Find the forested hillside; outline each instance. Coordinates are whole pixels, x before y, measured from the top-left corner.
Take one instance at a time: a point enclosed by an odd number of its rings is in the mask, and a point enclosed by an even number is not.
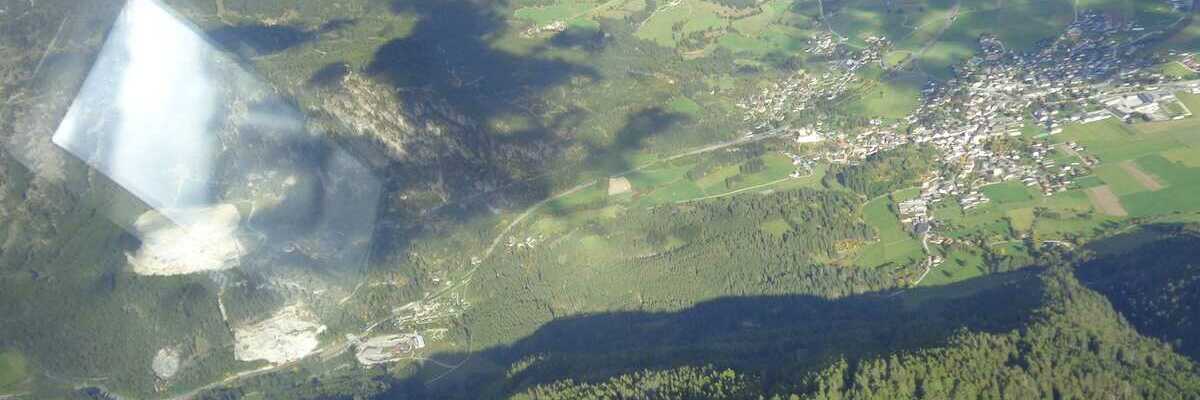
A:
[[[1103,297],[1079,284],[1066,268],[1052,268],[1040,276],[1039,304],[1021,325],[990,332],[962,326],[941,344],[912,350],[859,357],[842,357],[816,372],[806,373],[802,368],[790,369],[771,364],[759,369],[682,368],[634,373],[594,382],[560,381],[525,389],[520,397],[537,399],[578,398],[711,398],[744,398],[748,393],[776,398],[841,399],[963,398],[1020,399],[1046,398],[1065,399],[1115,398],[1130,399],[1166,399],[1200,397],[1200,379],[1196,365],[1161,342],[1142,337],[1117,314]],[[989,315],[1012,306],[999,301],[977,311]]]
[[[870,155],[860,164],[843,168],[834,175],[839,184],[870,197],[874,197],[919,183],[921,178],[930,171],[934,164],[933,150],[930,146],[907,145],[891,150]]]
[[[593,313],[557,318],[509,345],[488,346],[471,353],[437,354],[439,360],[462,360],[468,373],[446,375],[447,365],[429,364],[406,373],[408,377],[371,390],[383,398],[658,399],[735,399],[755,397],[786,399],[901,399],[905,398],[1070,399],[1173,399],[1200,396],[1200,367],[1170,344],[1145,335],[1144,325],[1125,303],[1141,304],[1145,295],[1125,293],[1126,299],[1091,290],[1075,277],[1076,269],[1129,262],[1131,255],[1099,254],[1080,264],[1046,258],[1051,267],[1036,267],[991,275],[941,287],[853,295],[834,300],[810,296],[748,296],[719,298],[677,311],[636,311]],[[279,387],[280,382],[260,381],[240,390],[222,392],[218,398],[240,398],[240,393],[312,393],[316,386]],[[327,380],[319,387],[368,387],[377,377]],[[1168,267],[1149,266],[1127,272],[1126,280],[1161,280],[1156,273]],[[1186,235],[1157,236],[1145,247],[1180,245]],[[1165,332],[1188,343],[1185,330]],[[1171,320],[1184,321],[1191,317],[1176,313]]]
[[[1148,236],[1159,239],[1134,248],[1129,252],[1113,257],[1101,257],[1081,265],[1078,270],[1079,279],[1107,297],[1138,331],[1145,335],[1155,337],[1171,344],[1177,351],[1194,359],[1200,359],[1200,231],[1196,225],[1151,225],[1131,235],[1121,236],[1096,244],[1097,248],[1117,246],[1121,243],[1140,243],[1135,236]]]
[[[1200,143],[1200,21],[1194,21],[1200,2],[1185,0],[871,2],[794,0],[0,0],[0,400],[148,398],[248,399],[1011,399],[1200,399],[1200,224]],[[150,138],[178,141],[183,118],[210,105],[256,126],[198,117],[197,131],[216,148],[209,179],[172,167],[175,206],[158,208],[50,139],[65,126],[101,133],[136,128]],[[145,113],[148,100],[102,102],[129,108],[93,123],[65,123],[85,79],[123,83],[104,96],[147,86],[184,105]],[[225,208],[231,235],[199,240],[212,229],[181,233],[164,224],[168,247],[131,221],[161,219],[168,210],[199,215]],[[143,71],[188,73],[190,65],[165,63],[106,72],[102,46],[119,54],[114,65],[151,60],[220,65],[193,70],[228,100],[192,101],[192,90]],[[119,40],[124,28],[158,21],[202,42],[204,60],[162,56],[163,48],[186,49],[165,40]],[[136,261],[165,247],[172,259],[218,266],[172,275],[142,274]],[[140,128],[124,115],[165,115],[164,127]],[[192,185],[216,193],[195,204],[177,202]],[[94,150],[106,154],[145,142],[112,140]],[[363,185],[342,185],[343,162],[363,177]],[[177,151],[140,152],[179,162]],[[144,5],[165,13],[122,13]]]

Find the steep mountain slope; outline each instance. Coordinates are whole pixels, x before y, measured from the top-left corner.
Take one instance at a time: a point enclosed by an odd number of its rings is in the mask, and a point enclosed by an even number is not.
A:
[[[526,389],[516,398],[743,398],[749,395],[820,399],[977,398],[1100,398],[1145,399],[1190,398],[1200,395],[1200,372],[1195,364],[1160,342],[1140,336],[1100,295],[1079,284],[1065,268],[1053,268],[1037,279],[1042,289],[1038,305],[1023,324],[1001,332],[983,332],[967,328],[956,332],[943,344],[910,351],[886,353],[860,358],[841,358],[817,372],[808,374],[776,365],[764,366],[762,370],[726,370],[688,367],[651,372],[639,372],[587,383],[567,380]],[[1011,307],[1000,301],[978,311],[985,315]]]
[[[1142,334],[1158,338],[1173,345],[1176,350],[1194,360],[1200,359],[1200,245],[1200,225],[1155,225],[1144,228],[1133,236],[1139,235],[1159,238],[1120,255],[1109,257],[1100,257],[1081,265],[1078,270],[1079,279],[1108,298],[1116,309]],[[1127,241],[1131,236],[1113,238],[1110,242]],[[1099,243],[1096,247],[1103,248],[1106,243]]]

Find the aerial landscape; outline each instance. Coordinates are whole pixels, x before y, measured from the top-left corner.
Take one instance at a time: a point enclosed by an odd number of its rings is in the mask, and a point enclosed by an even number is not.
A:
[[[1198,0],[12,0],[0,2],[0,400],[57,399],[1200,399],[1200,28]]]

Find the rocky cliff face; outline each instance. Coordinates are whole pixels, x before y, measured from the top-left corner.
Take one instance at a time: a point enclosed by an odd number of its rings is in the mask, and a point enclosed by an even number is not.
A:
[[[0,25],[0,234],[0,271],[20,267],[34,255],[51,250],[55,234],[69,227],[62,226],[61,218],[79,207],[78,198],[93,177],[51,145],[49,139],[87,69],[87,63],[103,33],[102,26],[87,19],[102,19],[116,13],[116,5],[66,0],[52,0],[43,2],[8,2],[3,5],[4,23]]]
[[[319,100],[311,110],[314,114],[324,116],[330,132],[336,136],[346,137],[364,144],[358,148],[378,168],[385,171],[399,204],[404,204],[406,199],[416,199],[432,194],[440,202],[450,201],[462,190],[465,179],[486,180],[485,176],[472,173],[462,174],[456,168],[481,162],[486,156],[485,144],[476,142],[478,126],[472,119],[454,110],[450,106],[419,95],[407,96],[403,99],[396,89],[356,71],[347,71],[339,80],[315,89],[307,88],[307,94]],[[409,206],[421,208],[420,202],[410,202]]]

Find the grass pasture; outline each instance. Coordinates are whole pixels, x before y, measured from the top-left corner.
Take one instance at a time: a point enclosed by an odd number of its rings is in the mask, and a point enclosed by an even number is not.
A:
[[[1126,125],[1115,119],[1111,118],[1105,120],[1084,124],[1078,124],[1065,127],[1063,132],[1054,137],[1059,141],[1075,141],[1087,147],[1086,151],[1095,155],[1104,163],[1131,160],[1156,153],[1183,145],[1175,135],[1169,134],[1163,130],[1150,131],[1143,129],[1144,124],[1134,126]],[[1173,122],[1187,122],[1191,120],[1185,120]]]
[[[1178,148],[1162,152],[1161,155],[1168,160],[1182,165],[1183,166],[1193,168],[1200,168],[1200,150],[1193,148],[1188,148]]]
[[[771,153],[761,157],[766,167],[760,171],[752,173],[742,173],[740,165],[722,165],[693,181],[687,177],[687,172],[694,167],[695,163],[675,163],[659,164],[630,173],[625,176],[633,187],[634,197],[638,206],[649,206],[660,204],[699,200],[760,191],[783,190],[801,187],[814,187],[819,185],[825,171],[825,166],[817,166],[811,175],[798,178],[788,178],[795,169],[789,158],[777,153]],[[574,199],[591,190],[561,199],[566,202],[584,201]],[[728,178],[739,178],[727,183]]]
[[[1077,178],[1073,183],[1073,188],[1078,189],[1085,189],[1098,186],[1105,184],[1105,181],[1094,175]]]
[[[1028,232],[1032,230],[1034,223],[1034,211],[1031,206],[1007,211],[1006,215],[1013,230],[1020,232]]]
[[[693,199],[705,196],[705,192],[703,191],[690,181],[685,178],[674,181],[667,185],[654,189],[639,200],[640,203],[647,205],[668,203]]]
[[[558,21],[566,22],[587,13],[590,10],[597,6],[599,2],[584,0],[580,1],[562,2],[546,6],[521,8],[514,11],[513,16],[520,19],[528,20],[540,26],[552,23]]]
[[[983,266],[986,264],[980,254],[959,250],[957,250],[945,255],[945,262],[935,268],[920,282],[919,286],[935,286],[944,285],[978,277],[984,274]]]
[[[1112,192],[1119,196],[1145,191],[1147,189],[1142,185],[1127,172],[1116,163],[1110,163],[1096,167],[1093,171],[1096,176],[1106,184],[1107,184]]]
[[[885,196],[876,199],[866,204],[863,208],[863,218],[866,223],[877,231],[879,240],[885,243],[893,242],[912,237],[904,229],[899,219],[892,209],[894,203]]]
[[[947,228],[941,232],[946,236],[958,239],[981,239],[989,243],[1016,240],[1014,232],[1030,233],[1040,240],[1052,240],[1092,235],[1106,223],[1115,219],[1093,212],[1093,206],[1085,190],[1076,189],[1058,193],[1051,196],[1033,195],[1029,200],[1015,201],[1017,196],[1009,197],[1007,202],[994,201],[964,212],[957,204],[947,202],[936,206],[933,211],[934,218],[944,222]],[[1015,187],[1004,188],[1017,193]]]
[[[755,37],[765,32],[772,25],[776,23],[788,13],[793,1],[785,0],[770,0],[760,6],[762,12],[747,17],[734,20],[731,24],[734,29],[739,33],[748,37]]]
[[[778,237],[782,235],[791,229],[790,223],[782,219],[777,219],[775,220],[767,221],[761,225],[761,229],[765,232],[773,236]]]
[[[659,4],[659,8],[649,17],[638,26],[635,35],[640,38],[652,41],[664,47],[675,48],[682,39],[690,34],[711,29],[720,29],[726,25],[726,20],[720,16],[730,12],[718,5],[698,0],[681,0],[674,3],[667,3]]]
[[[1025,185],[1015,181],[1010,181],[986,186],[981,189],[982,193],[994,202],[998,204],[1004,204],[1022,202],[1034,199]]]
[[[669,109],[675,112],[689,115],[694,117],[699,116],[703,113],[703,107],[693,100],[685,96],[674,96],[668,104]]]
[[[1139,159],[1140,168],[1166,182],[1167,186],[1161,190],[1141,192],[1122,197],[1122,201],[1126,206],[1132,216],[1148,216],[1200,210],[1200,168],[1189,167],[1181,163],[1171,161],[1161,155],[1156,155]]]
[[[23,355],[17,352],[9,350],[0,351],[0,395],[20,384],[28,379],[27,363]]]
[[[1198,74],[1191,70],[1178,61],[1174,61],[1163,64],[1160,68],[1162,74],[1169,77],[1181,79],[1195,79]]]
[[[905,118],[920,102],[920,88],[925,82],[920,75],[904,75],[889,77],[882,76],[877,68],[870,68],[864,75],[865,80],[876,83],[863,88],[858,94],[858,98],[850,106],[850,112],[857,115],[874,116],[892,119]]]
[[[878,240],[869,244],[861,250],[855,260],[855,264],[866,267],[878,267],[889,263],[904,264],[910,263],[922,258],[923,252],[919,241],[911,236],[905,229],[893,210],[894,204],[888,196],[881,196],[864,205],[862,213],[865,222],[870,226],[875,229],[878,235]]]
[[[1134,9],[1132,2],[1128,0],[1080,0],[1075,5],[1080,9],[1089,9],[1115,13],[1122,15],[1133,15]]]

